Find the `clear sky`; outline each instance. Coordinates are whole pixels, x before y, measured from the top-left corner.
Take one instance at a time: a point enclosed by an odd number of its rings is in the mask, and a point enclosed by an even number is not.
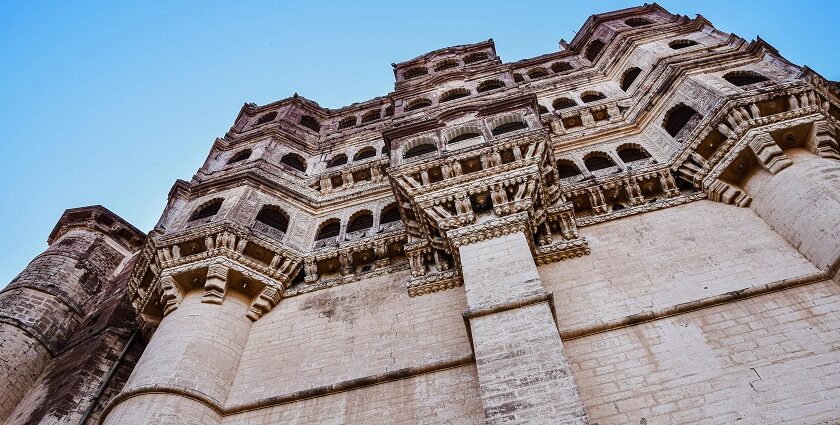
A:
[[[466,2],[446,1],[349,2],[303,1],[298,2],[134,1],[39,2],[10,0],[0,3],[0,130],[0,201],[0,287],[5,286],[33,257],[46,248],[46,238],[64,209],[101,203],[145,232],[154,225],[165,204],[167,192],[177,178],[189,180],[205,158],[214,138],[224,135],[244,102],[268,103],[297,93],[332,108],[386,94],[394,88],[391,64],[443,47],[494,38],[499,56],[507,62],[556,51],[560,38],[570,40],[589,15],[641,4],[627,1]],[[750,40],[760,35],[794,63],[807,65],[831,80],[840,80],[840,48],[835,35],[840,2],[778,1],[661,1],[672,12],[691,16],[702,14],[718,28]]]

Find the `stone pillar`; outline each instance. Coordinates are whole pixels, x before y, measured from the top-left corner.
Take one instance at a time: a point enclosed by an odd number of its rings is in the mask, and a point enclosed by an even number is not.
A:
[[[544,289],[525,234],[521,230],[478,242],[467,241],[459,245],[460,260],[469,309],[464,314],[469,324],[477,368],[486,424],[589,424],[571,371],[553,315],[551,297]]]
[[[840,261],[840,214],[832,213],[840,209],[840,161],[834,159],[820,157],[799,147],[784,152],[793,163],[773,174],[764,168],[756,167],[744,180],[744,189],[752,198],[750,206],[765,222],[797,249],[817,267],[825,271]]]
[[[88,305],[105,285],[143,239],[143,235],[102,207],[88,207],[66,211],[49,238],[50,247],[33,260],[0,294],[0,390],[0,422],[3,422],[30,389],[53,356],[61,349],[86,315]],[[116,229],[127,232],[119,237],[110,233]]]
[[[236,374],[239,361],[246,344],[252,321],[246,317],[252,298],[228,287],[220,303],[207,302],[205,295],[206,288],[198,288],[186,292],[178,306],[163,318],[122,391],[124,395],[111,409],[103,423],[125,425],[138,424],[220,424],[221,417],[216,410],[224,405]]]

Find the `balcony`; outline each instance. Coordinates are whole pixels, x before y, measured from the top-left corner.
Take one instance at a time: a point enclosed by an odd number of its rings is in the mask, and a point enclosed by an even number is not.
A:
[[[256,221],[252,224],[251,228],[266,235],[279,242],[283,240],[286,233],[274,227],[268,225],[260,221]]]

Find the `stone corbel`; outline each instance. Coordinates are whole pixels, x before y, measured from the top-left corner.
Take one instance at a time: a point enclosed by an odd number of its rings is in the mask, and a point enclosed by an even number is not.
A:
[[[161,298],[161,302],[164,306],[163,315],[167,315],[179,307],[183,299],[183,290],[178,285],[173,276],[165,275],[167,276],[161,276],[160,281],[160,285],[162,293]]]
[[[602,192],[599,187],[591,187],[586,189],[590,196],[590,202],[592,206],[593,210],[596,214],[603,214],[607,212],[607,208],[605,200]]]
[[[812,133],[808,141],[805,145],[806,149],[819,156],[825,158],[840,160],[840,149],[838,149],[838,142],[836,138],[833,126],[823,119],[814,123]]]
[[[207,277],[205,281],[204,292],[202,299],[202,303],[221,304],[224,298],[226,290],[229,268],[220,264],[213,264],[208,267]]]
[[[735,205],[739,207],[748,207],[752,199],[752,198],[739,188],[724,181],[717,179],[707,188],[708,198],[712,201]]]
[[[339,253],[340,274],[345,275],[349,275],[354,274],[355,270],[352,260],[349,253]]]
[[[391,261],[388,255],[386,242],[382,241],[377,241],[374,246],[374,253],[376,258],[375,263],[376,268],[383,268],[389,266]]]
[[[764,133],[754,138],[750,141],[749,146],[761,165],[772,174],[775,174],[793,163],[776,143],[769,134]]]
[[[644,197],[641,193],[641,189],[636,179],[635,178],[631,178],[625,181],[625,188],[629,201],[631,205],[640,205],[645,203],[646,201]]]
[[[665,171],[660,173],[659,174],[660,180],[660,184],[664,192],[666,197],[675,197],[681,194],[679,190],[676,185],[674,178],[669,169]]]
[[[308,284],[312,284],[318,280],[319,276],[317,269],[317,265],[314,258],[310,257],[306,257],[304,261],[304,270],[305,274],[304,281]]]
[[[266,286],[253,300],[246,315],[246,317],[252,321],[256,321],[271,310],[282,298],[281,292],[277,288],[270,286]]]

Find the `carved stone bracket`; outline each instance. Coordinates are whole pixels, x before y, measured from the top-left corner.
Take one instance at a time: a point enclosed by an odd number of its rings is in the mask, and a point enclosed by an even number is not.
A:
[[[221,264],[214,264],[209,266],[204,286],[204,293],[202,297],[202,303],[220,304],[223,302],[226,290],[226,285],[228,277],[228,268]]]
[[[768,171],[773,174],[777,173],[788,166],[792,165],[792,161],[787,156],[769,134],[764,133],[752,139],[749,143],[750,148],[757,158],[760,164]]]

